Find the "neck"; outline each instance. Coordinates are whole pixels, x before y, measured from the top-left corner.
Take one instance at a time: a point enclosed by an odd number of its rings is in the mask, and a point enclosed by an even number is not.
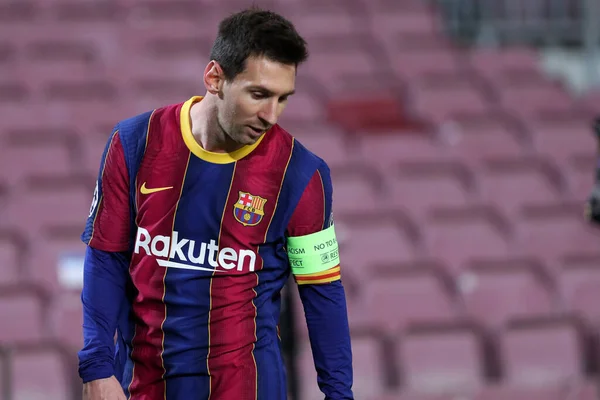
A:
[[[191,130],[194,138],[204,150],[216,153],[230,153],[244,146],[233,141],[222,128],[218,121],[218,113],[215,96],[207,93],[202,100],[192,105],[190,110]]]

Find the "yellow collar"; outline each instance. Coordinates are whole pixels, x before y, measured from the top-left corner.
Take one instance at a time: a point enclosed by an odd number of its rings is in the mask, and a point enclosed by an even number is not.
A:
[[[254,144],[243,147],[230,153],[218,153],[207,151],[197,142],[192,133],[191,128],[191,123],[190,110],[192,105],[197,102],[202,100],[203,96],[194,96],[183,104],[180,115],[180,126],[183,139],[186,145],[191,152],[198,157],[208,162],[219,164],[225,164],[237,161],[251,153],[261,142],[265,135],[263,134]]]

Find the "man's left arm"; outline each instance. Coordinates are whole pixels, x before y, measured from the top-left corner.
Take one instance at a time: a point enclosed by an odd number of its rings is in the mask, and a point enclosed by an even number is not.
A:
[[[300,297],[303,304],[315,366],[318,377],[318,384],[326,400],[353,399],[352,386],[353,378],[351,345],[344,288],[342,284],[338,248],[332,218],[332,186],[329,168],[323,163],[313,176],[305,190],[288,226],[287,250],[293,274],[298,286]]]

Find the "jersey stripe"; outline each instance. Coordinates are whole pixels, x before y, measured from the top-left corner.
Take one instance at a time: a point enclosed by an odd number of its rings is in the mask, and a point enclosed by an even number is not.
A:
[[[162,328],[166,317],[166,309],[164,300],[167,269],[159,266],[155,255],[147,255],[142,248],[139,253],[133,252],[130,270],[132,281],[138,292],[133,302],[133,309],[138,319],[132,344],[133,349],[131,355],[134,365],[132,380],[129,386],[129,396],[130,400],[155,399],[164,399],[166,390],[163,378],[166,370],[163,359],[164,332]],[[176,209],[175,205],[180,201],[184,178],[188,167],[189,153],[188,157],[179,157],[176,162],[165,163],[161,168],[144,168],[144,161],[140,167],[137,178],[137,204],[138,214],[136,220],[138,226],[146,229],[151,237],[163,236],[167,238],[171,238]],[[153,187],[173,186],[173,189],[149,194],[138,193],[144,181]],[[154,143],[160,147],[161,141],[154,142],[149,138],[146,153],[153,155],[165,150],[152,147]],[[153,132],[153,126],[149,126],[149,135],[166,135],[165,131]],[[168,248],[166,257],[159,257],[168,259]],[[156,130],[165,128],[159,126]],[[169,179],[166,185],[165,179]]]
[[[257,391],[258,369],[255,356],[255,347],[266,345],[257,336],[257,317],[260,305],[256,303],[257,297],[256,289],[263,266],[258,247],[266,236],[275,210],[283,179],[286,165],[290,157],[291,149],[291,138],[286,143],[280,139],[284,136],[268,134],[250,156],[237,161],[228,201],[224,211],[219,243],[221,249],[228,247],[238,252],[242,250],[252,250],[257,256],[253,271],[246,264],[234,274],[214,274],[211,282],[210,349],[209,366],[211,377],[211,398],[222,400],[246,399],[253,400],[260,396]],[[249,206],[241,213],[235,211],[247,202]],[[252,203],[248,196],[265,199]],[[253,204],[264,207],[262,210],[250,208]]]

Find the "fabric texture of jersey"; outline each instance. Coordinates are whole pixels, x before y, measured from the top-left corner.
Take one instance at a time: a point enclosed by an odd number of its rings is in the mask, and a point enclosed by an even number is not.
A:
[[[161,108],[121,122],[115,128],[104,151],[93,202],[82,239],[94,251],[122,254],[120,262],[128,268],[128,285],[124,289],[129,305],[119,309],[117,352],[113,360],[114,369],[129,399],[239,399],[280,400],[286,398],[285,374],[277,328],[280,310],[280,291],[290,276],[285,237],[308,235],[331,226],[331,180],[327,165],[276,124],[256,142],[233,153],[211,153],[201,148],[192,136],[189,113],[191,105],[202,98],[196,97],[184,103]],[[300,282],[332,285],[342,277],[338,265]],[[103,257],[91,253],[89,258]]]

